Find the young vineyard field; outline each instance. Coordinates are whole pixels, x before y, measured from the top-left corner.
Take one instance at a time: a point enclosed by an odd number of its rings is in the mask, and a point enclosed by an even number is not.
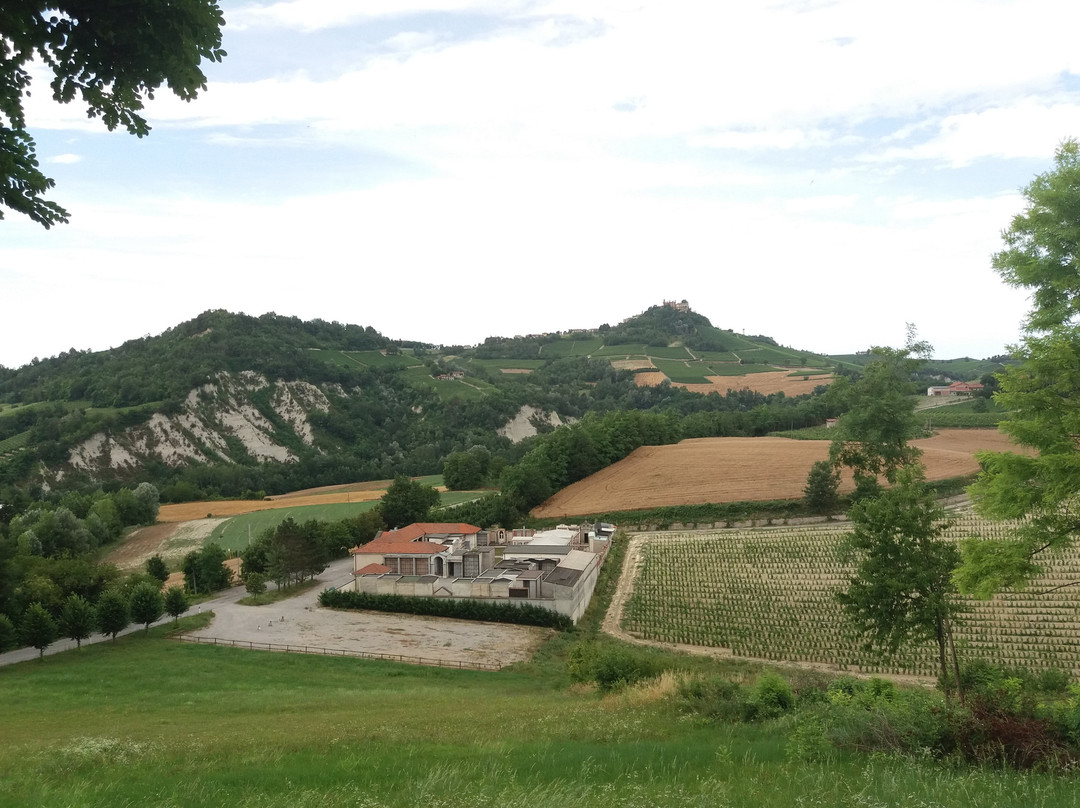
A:
[[[806,526],[692,533],[641,533],[640,562],[631,594],[624,606],[622,628],[632,636],[653,641],[721,648],[739,656],[791,662],[859,672],[928,677],[937,676],[936,646],[929,642],[887,658],[862,649],[833,596],[847,581],[853,569],[839,560],[838,550],[847,528],[842,526]],[[1057,668],[1080,675],[1080,594],[1074,586],[1046,591],[1080,578],[1080,550],[1075,549],[1046,559],[1044,572],[1023,592],[999,595],[988,601],[962,599],[969,611],[954,632],[960,659],[1032,668]],[[947,535],[956,540],[972,535],[999,537],[1007,526],[983,520],[970,513],[955,514]]]

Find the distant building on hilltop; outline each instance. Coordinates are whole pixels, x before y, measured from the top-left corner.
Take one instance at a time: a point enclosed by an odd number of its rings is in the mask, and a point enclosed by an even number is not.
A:
[[[663,305],[676,311],[682,313],[687,313],[691,310],[687,301],[684,299],[681,301],[677,302],[673,300],[672,301],[664,300]]]

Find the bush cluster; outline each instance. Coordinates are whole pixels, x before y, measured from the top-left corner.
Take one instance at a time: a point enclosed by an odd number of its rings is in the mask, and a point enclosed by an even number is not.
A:
[[[603,691],[616,690],[653,677],[660,673],[661,665],[646,651],[621,644],[589,640],[575,644],[570,652],[567,664],[571,679],[576,682],[596,684]]]
[[[436,616],[470,620],[527,625],[569,630],[573,627],[573,621],[565,615],[538,606],[508,602],[494,602],[368,593],[336,590],[324,590],[319,597],[320,605],[330,608],[368,610]]]

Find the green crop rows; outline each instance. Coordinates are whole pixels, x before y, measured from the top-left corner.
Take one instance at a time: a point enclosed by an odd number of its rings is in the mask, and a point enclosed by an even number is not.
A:
[[[839,560],[837,552],[846,528],[833,525],[689,533],[646,533],[640,572],[625,610],[623,627],[636,636],[656,641],[729,648],[738,656],[820,664],[845,670],[926,676],[937,675],[936,648],[928,642],[887,659],[862,649],[833,596],[845,583],[853,570]],[[963,600],[970,611],[955,632],[959,653],[966,659],[980,658],[998,664],[1058,668],[1080,674],[1080,593],[1069,587],[1041,594],[1065,582],[1080,580],[1080,549],[1046,559],[1046,571],[1024,592],[999,595],[988,601]],[[1000,536],[1007,528],[966,513],[957,515],[947,535],[958,540],[969,535]]]

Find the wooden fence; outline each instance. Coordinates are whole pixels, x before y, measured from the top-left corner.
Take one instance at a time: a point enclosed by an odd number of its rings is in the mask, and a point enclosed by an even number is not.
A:
[[[199,644],[207,644],[254,650],[261,650],[285,653],[300,653],[318,655],[352,657],[393,661],[408,664],[475,670],[498,671],[503,667],[502,663],[488,663],[441,659],[340,649],[323,648],[311,646],[248,641],[191,635],[173,635],[171,639]]]

